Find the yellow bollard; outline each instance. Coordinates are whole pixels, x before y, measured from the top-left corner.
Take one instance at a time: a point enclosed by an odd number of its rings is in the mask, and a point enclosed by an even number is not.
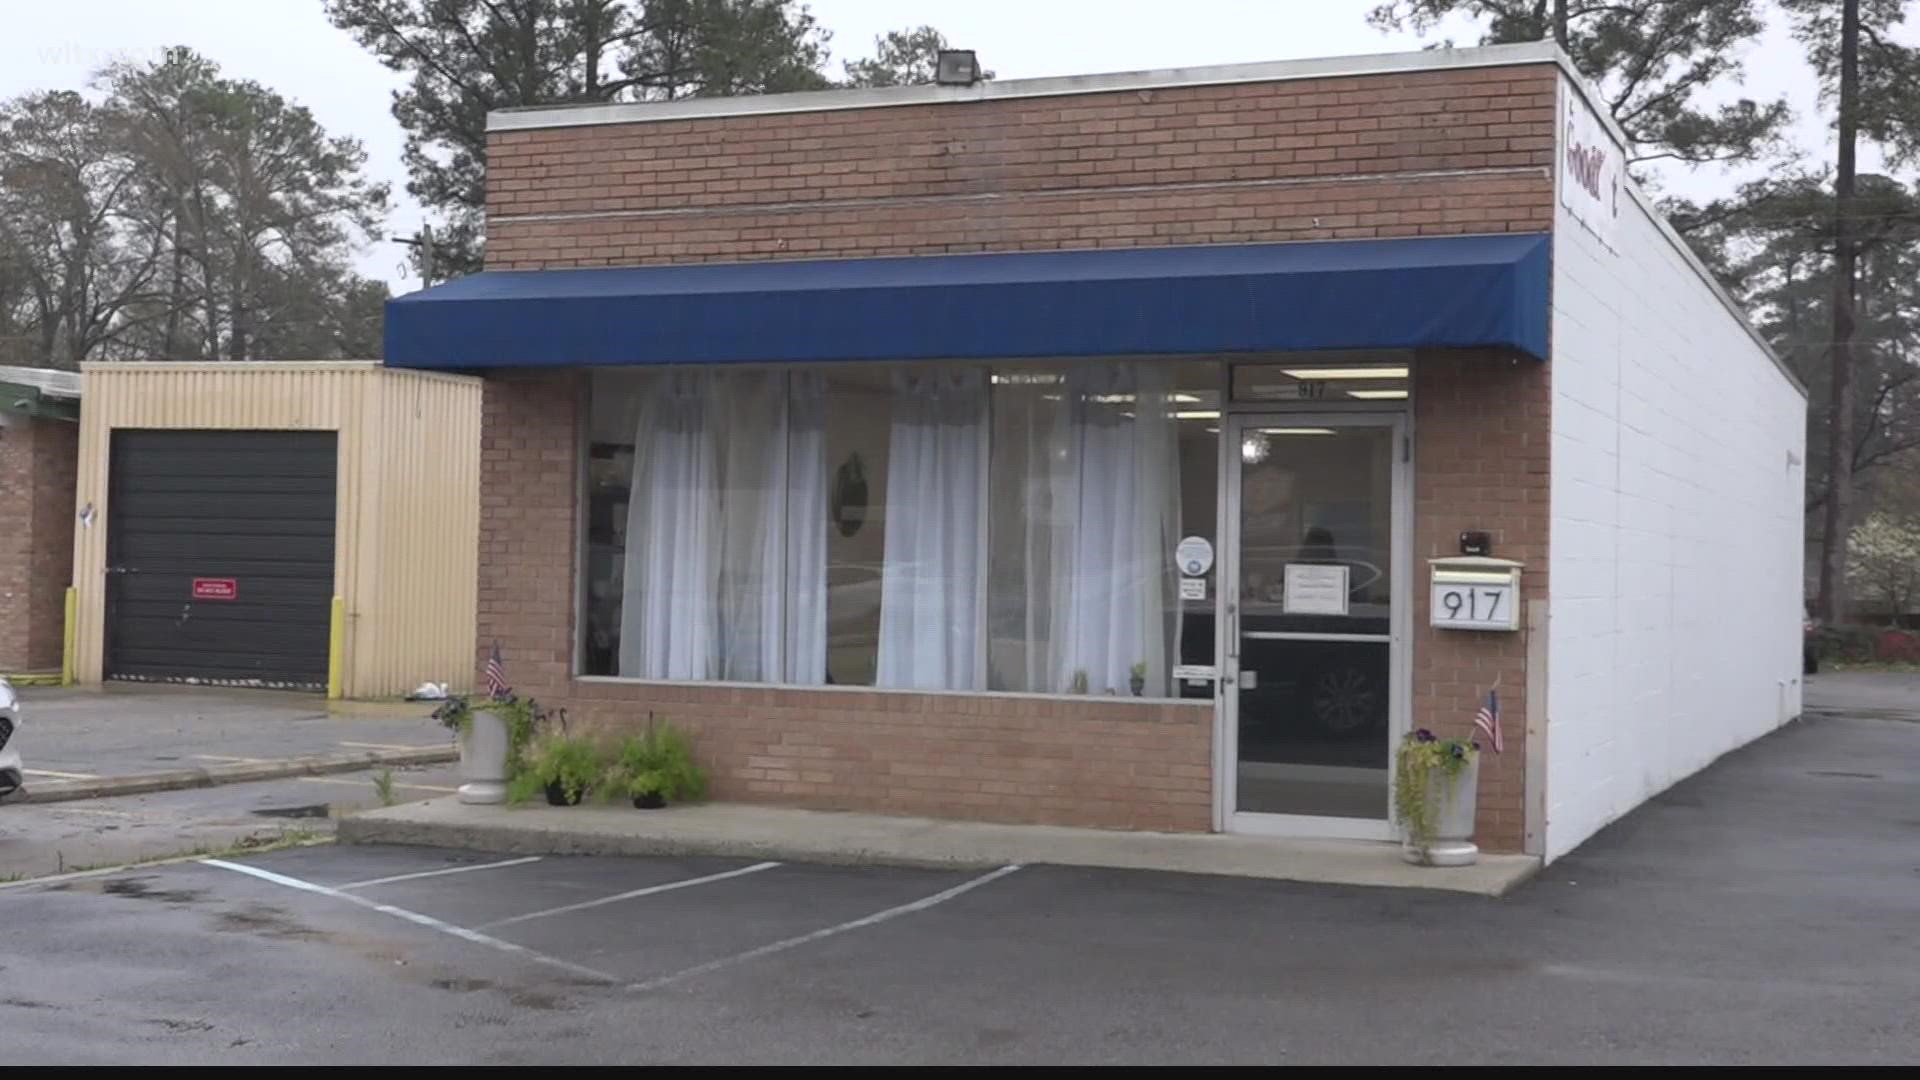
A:
[[[327,695],[329,700],[337,700],[342,697],[345,611],[344,597],[334,596],[332,600],[329,643]]]
[[[64,617],[62,647],[61,686],[71,686],[76,682],[75,659],[77,601],[77,590],[70,585],[64,592]]]

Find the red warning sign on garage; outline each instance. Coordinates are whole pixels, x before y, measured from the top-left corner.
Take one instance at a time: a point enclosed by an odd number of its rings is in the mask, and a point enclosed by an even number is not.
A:
[[[192,578],[192,598],[202,600],[233,600],[237,598],[237,580],[232,578]]]

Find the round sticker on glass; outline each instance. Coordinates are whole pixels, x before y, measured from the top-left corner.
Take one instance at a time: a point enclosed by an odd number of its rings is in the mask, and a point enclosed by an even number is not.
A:
[[[1175,561],[1182,574],[1191,577],[1197,577],[1205,574],[1211,569],[1214,559],[1214,548],[1206,538],[1198,536],[1189,536],[1180,540],[1175,550]]]

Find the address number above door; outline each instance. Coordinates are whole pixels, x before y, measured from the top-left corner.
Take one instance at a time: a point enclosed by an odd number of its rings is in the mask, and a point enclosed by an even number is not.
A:
[[[1513,631],[1519,629],[1520,573],[1523,564],[1511,560],[1477,556],[1461,556],[1431,560],[1430,624],[1437,628],[1462,630]]]

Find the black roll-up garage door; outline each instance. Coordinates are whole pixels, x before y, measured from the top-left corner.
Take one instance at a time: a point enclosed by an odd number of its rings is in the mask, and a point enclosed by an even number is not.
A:
[[[111,436],[104,673],[114,679],[189,681],[318,689],[326,684],[330,613],[335,559],[336,436],[333,432],[120,430]]]

